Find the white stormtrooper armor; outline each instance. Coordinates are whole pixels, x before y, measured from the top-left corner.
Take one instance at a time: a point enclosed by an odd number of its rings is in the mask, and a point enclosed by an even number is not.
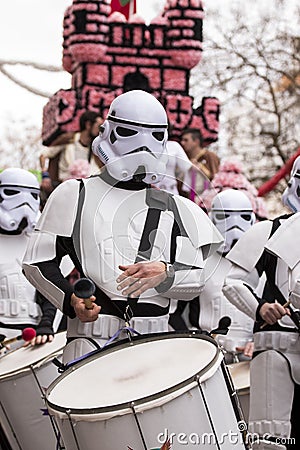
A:
[[[84,187],[79,194],[79,182],[75,180],[65,182],[57,188],[47,202],[43,215],[30,242],[23,265],[26,276],[59,310],[64,310],[65,293],[51,281],[40,268],[39,263],[52,260],[55,254],[58,235],[73,238],[77,256],[81,266],[80,270],[96,284],[108,297],[116,302],[126,302],[126,298],[117,289],[116,279],[120,273],[118,265],[133,263],[136,256],[148,208],[149,196],[161,191],[143,189],[136,191],[115,188],[107,184],[100,176],[83,180]],[[142,317],[133,318],[131,324],[139,332],[151,332],[148,327],[152,327],[152,332],[167,331],[169,298],[192,299],[203,288],[203,249],[207,246],[217,247],[223,241],[216,229],[211,227],[209,219],[197,205],[181,197],[176,197],[173,204],[179,212],[187,236],[177,236],[176,242],[177,246],[175,260],[182,268],[175,271],[174,282],[166,292],[160,293],[154,289],[150,289],[140,296],[139,305],[156,305],[155,310],[162,313],[162,317],[147,318],[147,331]],[[109,315],[100,315],[97,322],[83,324],[77,318],[69,319],[68,332],[69,337],[83,336],[87,335],[93,337],[100,345],[113,335],[124,323],[122,317],[113,317]],[[171,231],[174,224],[174,213],[168,209],[162,211],[157,232],[152,245],[151,260],[171,261]],[[57,211],[64,211],[64,222],[60,220],[61,215]],[[190,270],[191,265],[196,269]]]
[[[152,188],[143,181],[158,181],[165,156],[166,132],[166,115],[160,103],[149,94],[139,91],[130,91],[113,101],[104,128],[94,143],[93,149],[107,163],[101,174],[81,181],[69,180],[60,185],[50,196],[28,248],[23,264],[26,277],[57,307],[68,315],[68,338],[77,338],[68,345],[64,355],[66,361],[102,345],[124,326],[124,313],[128,300],[117,288],[116,278],[120,275],[119,265],[133,264],[138,256],[140,261],[162,261],[173,264],[174,276],[167,279],[167,284],[146,291],[139,298],[130,323],[137,332],[148,333],[168,331],[169,298],[192,299],[203,287],[203,275],[204,259],[222,243],[222,237],[199,207],[187,199]],[[97,288],[95,296],[101,307],[101,312],[95,322],[82,323],[76,316],[70,305],[70,298],[74,290],[59,273],[55,256],[59,259],[65,252],[70,255],[81,275],[92,279]],[[149,233],[149,250],[139,254],[139,248],[150,210],[160,211],[157,224]],[[124,178],[124,169],[127,174]]]
[[[109,173],[114,179],[124,181],[132,179],[134,175],[141,175],[144,182],[149,183],[155,183],[161,180],[165,174],[168,157],[166,152],[167,136],[167,117],[164,108],[151,94],[138,90],[134,90],[118,96],[112,103],[106,119],[101,127],[99,136],[94,141],[92,147],[94,152],[106,166]]]
[[[231,324],[226,335],[219,335],[217,339],[219,343],[229,354],[234,355],[238,352],[236,347],[244,347],[249,342],[253,340],[253,319],[244,314],[231,303],[226,298],[222,292],[223,283],[227,273],[230,268],[230,262],[224,257],[217,253],[211,256],[207,261],[205,269],[212,272],[212,276],[206,281],[205,286],[200,295],[200,308],[199,327],[204,330],[212,330],[217,328],[220,319],[225,316],[231,317]]]
[[[260,436],[261,440],[253,445],[253,449],[258,450],[273,449],[280,450],[285,449],[284,440],[289,437],[291,429],[291,414],[295,385],[300,383],[300,362],[299,358],[300,344],[299,335],[291,318],[287,314],[273,326],[266,326],[257,321],[254,331],[254,352],[258,353],[251,362],[250,371],[251,382],[250,391],[249,431]],[[288,278],[289,264],[293,265],[297,258],[295,236],[299,234],[295,229],[292,234],[288,223],[293,223],[295,216],[288,217],[284,216],[273,221],[265,221],[254,225],[239,241],[226,257],[233,265],[225,280],[223,291],[230,302],[255,319],[258,302],[278,300],[281,304],[289,298],[289,282]],[[267,288],[260,299],[256,297],[253,292],[263,270],[267,276],[267,281],[271,287]],[[294,235],[293,245],[288,245],[287,237]],[[263,435],[269,437],[268,442],[262,439]],[[279,388],[284,385],[284,389]]]
[[[29,238],[28,234],[22,234],[17,236],[13,235],[6,235],[0,234],[0,281],[1,285],[0,294],[0,323],[12,326],[18,324],[22,324],[37,325],[39,321],[41,314],[40,308],[35,301],[35,290],[22,273],[22,260],[25,253]],[[16,335],[15,328],[8,333]],[[7,335],[7,330],[0,332]]]
[[[222,293],[222,289],[225,277],[230,267],[230,262],[223,257],[220,253],[227,253],[234,245],[246,230],[253,225],[255,218],[250,200],[244,193],[237,190],[228,189],[216,195],[213,200],[210,215],[213,222],[224,238],[224,244],[218,249],[217,253],[210,257],[206,265],[206,274],[212,274],[205,283],[205,287],[200,296],[200,312],[199,325],[201,329],[210,330],[217,328],[219,320],[225,316],[231,317],[231,324],[227,335],[218,337],[218,341],[228,353],[236,354],[236,347],[244,347],[248,341],[252,341],[253,335],[253,320],[230,303]]]
[[[287,206],[292,212],[300,211],[300,156],[298,156],[294,162],[291,173],[291,176],[287,187],[284,192],[282,196],[282,200],[283,204]]]
[[[255,215],[249,198],[242,191],[231,189],[227,189],[216,195],[213,200],[212,203],[210,215],[213,222],[224,237],[223,252],[228,253],[229,251],[242,235],[247,230],[255,223]]]
[[[253,327],[254,321],[230,303],[222,293],[222,289],[225,277],[230,267],[230,262],[225,259],[225,250],[228,251],[246,230],[252,226],[254,221],[254,215],[251,203],[245,194],[236,190],[229,189],[216,195],[212,203],[212,207],[210,215],[213,222],[224,238],[224,242],[215,253],[208,258],[205,265],[205,286],[199,297],[199,308],[195,307],[197,315],[199,310],[199,316],[190,317],[193,313],[193,307],[189,313],[189,319],[185,318],[187,322],[192,321],[187,324],[208,331],[210,331],[217,328],[221,318],[227,316],[231,318],[231,324],[227,335],[218,337],[218,341],[230,355],[227,355],[229,361],[237,352],[236,347],[244,347],[253,337]],[[180,303],[177,312],[175,308],[174,316],[171,319],[170,323],[173,328],[178,329],[184,325],[179,317],[176,318],[181,312],[183,305]],[[193,302],[194,307],[198,300],[196,297]]]
[[[38,324],[41,316],[41,311],[35,300],[35,290],[22,273],[22,261],[29,239],[29,235],[35,226],[39,213],[39,185],[35,176],[26,170],[15,168],[11,168],[3,171],[0,175],[0,283],[0,324],[0,332],[8,338],[16,335],[22,325],[34,326]]]
[[[11,168],[3,171],[0,175],[0,226],[3,230],[10,231],[16,231],[22,225],[22,230],[31,232],[34,228],[37,221],[40,202],[39,195],[39,184],[36,177],[26,170],[15,168]]]

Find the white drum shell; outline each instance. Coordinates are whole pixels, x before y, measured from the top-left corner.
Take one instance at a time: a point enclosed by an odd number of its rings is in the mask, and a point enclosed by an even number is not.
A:
[[[43,397],[45,390],[59,375],[57,368],[52,362],[54,357],[60,357],[66,341],[66,332],[55,335],[54,341],[38,347],[23,347],[5,355],[0,358],[0,419],[2,427],[6,435],[12,450],[32,450],[36,449],[43,450],[52,450],[56,449],[57,441],[49,416],[42,413],[47,409]]]
[[[246,422],[248,422],[249,416],[250,394],[250,361],[244,361],[228,365],[229,371],[231,375],[233,382],[235,388],[237,392],[242,409]]]
[[[144,447],[136,422],[137,417],[148,449],[161,447],[167,434],[172,435],[172,450],[184,448],[194,449],[197,442],[203,449],[218,448],[222,450],[245,449],[220,364],[222,355],[217,347],[210,343],[215,352],[215,358],[211,358],[210,364],[201,362],[201,352],[188,355],[191,359],[193,369],[196,363],[192,362],[192,358],[199,362],[199,372],[185,383],[180,383],[168,392],[163,392],[158,388],[158,395],[150,396],[144,399],[139,398],[131,403],[118,405],[113,401],[111,405],[106,408],[102,406],[101,391],[107,396],[107,386],[100,370],[97,382],[93,376],[89,377],[89,365],[97,363],[93,355],[92,360],[87,359],[85,363],[80,363],[78,390],[84,389],[85,383],[92,383],[94,391],[94,398],[100,398],[101,408],[93,407],[82,409],[83,403],[79,409],[69,407],[76,403],[76,391],[73,398],[60,398],[64,391],[63,386],[69,385],[68,377],[72,378],[76,372],[76,365],[70,372],[57,379],[49,388],[46,395],[49,411],[55,418],[63,438],[64,444],[67,450],[98,450],[101,442],[101,450],[113,450],[131,447],[138,450]],[[141,373],[145,367],[149,368],[154,362],[148,352],[141,348]],[[157,369],[157,383],[160,388],[163,384],[160,379],[163,372],[158,364]],[[115,347],[115,358],[120,361],[120,371],[123,367],[121,354],[123,349],[118,351]],[[237,442],[234,446],[229,438],[229,433],[235,433]],[[178,351],[177,358],[177,370],[180,366],[180,360],[183,355]],[[97,355],[99,362],[105,356],[105,352]],[[138,392],[144,376],[136,383]],[[169,349],[175,351],[177,342]],[[195,379],[199,375],[201,390],[196,379]],[[126,391],[126,382],[122,389]],[[81,395],[78,404],[83,400]],[[131,408],[132,403],[136,416]],[[120,389],[120,397],[124,396]],[[86,405],[91,401],[87,398]],[[111,396],[115,398],[115,391]],[[130,357],[127,362],[130,366]],[[54,398],[58,404],[53,403]],[[218,440],[219,446],[214,442]],[[191,343],[195,339],[191,337]]]

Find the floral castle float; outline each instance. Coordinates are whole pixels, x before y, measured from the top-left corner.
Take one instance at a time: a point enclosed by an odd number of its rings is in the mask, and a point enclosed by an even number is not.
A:
[[[167,0],[163,12],[148,25],[135,13],[127,20],[122,13],[111,10],[110,0],[73,0],[72,5],[66,9],[63,25],[63,68],[72,75],[72,87],[66,90],[61,89],[52,96],[44,108],[43,115],[42,140],[44,145],[51,146],[56,138],[66,132],[79,131],[79,116],[86,110],[96,111],[105,116],[111,102],[118,95],[133,88],[139,88],[149,91],[159,99],[166,109],[173,131],[173,138],[179,137],[184,128],[200,128],[205,147],[218,139],[219,103],[215,97],[204,97],[200,105],[194,109],[194,99],[189,94],[189,86],[190,70],[201,61],[202,51],[202,24],[204,16],[202,0]]]

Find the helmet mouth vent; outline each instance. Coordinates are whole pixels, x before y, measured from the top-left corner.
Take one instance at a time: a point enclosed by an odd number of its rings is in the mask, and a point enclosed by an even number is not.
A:
[[[138,147],[138,148],[131,151],[125,154],[128,155],[136,153],[141,152],[143,151],[148,153],[155,158],[157,158],[155,154],[147,147],[145,146],[141,146],[143,147]]]
[[[141,182],[146,176],[146,170],[144,165],[139,165],[134,174],[132,179],[136,182]]]

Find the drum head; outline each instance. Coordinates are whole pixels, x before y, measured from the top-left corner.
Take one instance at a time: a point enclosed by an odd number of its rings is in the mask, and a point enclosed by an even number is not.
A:
[[[47,392],[47,401],[51,408],[61,411],[71,410],[80,413],[93,410],[93,413],[117,410],[123,405],[125,409],[132,402],[140,404],[179,389],[194,381],[198,374],[203,377],[216,365],[216,370],[220,363],[220,351],[214,340],[204,335],[174,334],[164,333],[160,335],[150,335],[110,348],[91,356],[71,367],[50,386]]]
[[[54,340],[43,345],[22,347],[16,350],[9,352],[0,358],[0,379],[8,377],[26,369],[37,364],[42,361],[49,356],[58,352],[63,349],[66,344],[66,332],[65,332],[55,334]]]

